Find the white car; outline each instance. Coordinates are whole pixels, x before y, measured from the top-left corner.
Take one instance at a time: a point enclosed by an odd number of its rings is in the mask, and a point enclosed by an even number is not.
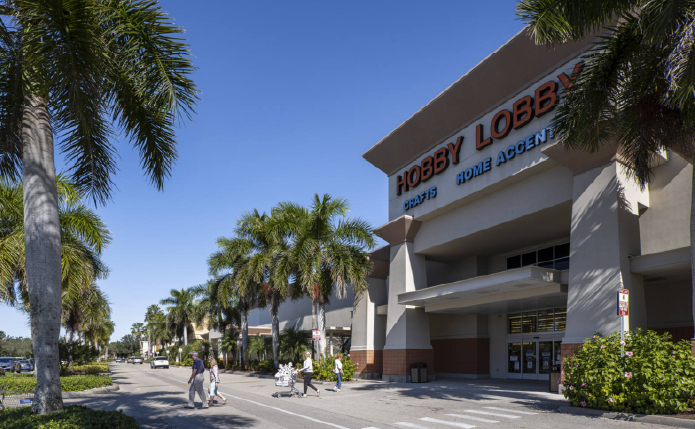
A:
[[[151,368],[153,369],[160,368],[164,368],[168,369],[169,367],[169,362],[167,358],[167,357],[162,356],[158,356],[158,357],[153,358],[150,363]]]
[[[138,364],[143,364],[143,358],[140,356],[135,356],[132,358],[132,362],[133,364],[140,363]]]

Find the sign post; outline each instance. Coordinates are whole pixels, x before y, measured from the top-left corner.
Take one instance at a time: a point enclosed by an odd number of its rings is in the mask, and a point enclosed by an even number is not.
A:
[[[182,348],[179,348],[179,362],[181,362],[181,358]]]
[[[625,317],[629,315],[629,290],[625,289],[618,289],[618,314],[621,319],[621,358],[624,358],[624,342],[625,338],[624,334],[625,330]]]

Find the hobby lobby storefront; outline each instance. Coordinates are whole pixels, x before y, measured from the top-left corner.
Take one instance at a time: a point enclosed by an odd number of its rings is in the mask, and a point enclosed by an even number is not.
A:
[[[389,220],[376,231],[388,244],[370,253],[374,268],[369,278],[369,290],[356,300],[352,323],[352,358],[361,376],[408,382],[411,363],[427,362],[429,376],[547,379],[550,370],[594,332],[610,333],[620,330],[616,292],[622,288],[630,290],[628,329],[642,328],[671,333],[677,339],[692,338],[689,231],[691,165],[669,151],[653,163],[653,182],[643,191],[626,175],[615,147],[607,146],[597,153],[569,153],[557,144],[550,124],[556,106],[584,65],[578,58],[588,47],[587,42],[561,46],[552,51],[534,45],[526,35],[518,34],[365,153],[363,157],[388,176]]]

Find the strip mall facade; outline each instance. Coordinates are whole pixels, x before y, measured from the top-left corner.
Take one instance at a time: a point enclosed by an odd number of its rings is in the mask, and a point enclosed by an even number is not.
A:
[[[430,376],[546,379],[551,369],[594,332],[611,333],[620,330],[616,293],[621,287],[630,291],[629,329],[641,328],[671,333],[676,339],[692,338],[689,229],[692,166],[670,151],[654,162],[652,183],[643,191],[626,176],[615,148],[608,146],[593,154],[567,152],[556,143],[550,124],[560,95],[582,68],[579,57],[588,47],[588,42],[560,46],[552,51],[535,45],[521,32],[465,75],[364,154],[364,158],[388,176],[389,220],[376,231],[389,244],[370,253],[374,266],[368,292],[356,299],[352,319],[351,355],[361,376],[408,382],[411,363],[426,362]]]

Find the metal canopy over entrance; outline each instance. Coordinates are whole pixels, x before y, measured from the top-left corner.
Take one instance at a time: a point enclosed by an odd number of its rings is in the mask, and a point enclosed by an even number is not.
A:
[[[560,271],[532,266],[509,270],[489,275],[475,277],[457,282],[439,285],[415,291],[398,294],[398,304],[425,307],[425,312],[445,312],[450,309],[456,309],[530,298],[558,294],[564,295],[567,291],[566,280],[566,271]]]

